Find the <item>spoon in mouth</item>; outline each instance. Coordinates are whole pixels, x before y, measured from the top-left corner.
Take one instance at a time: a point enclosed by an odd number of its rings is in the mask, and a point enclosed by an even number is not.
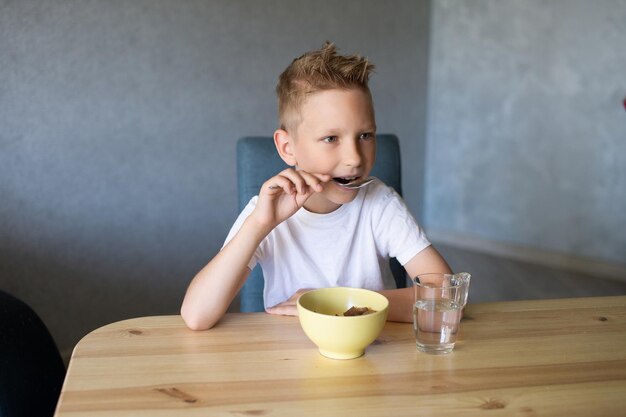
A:
[[[334,183],[342,187],[350,189],[357,189],[369,184],[374,181],[375,177],[367,177],[367,178],[360,180],[352,182],[346,183],[342,183],[335,180],[333,180]]]
[[[367,177],[366,179],[351,182],[349,183],[345,183],[345,184],[335,180],[332,180],[332,182],[344,188],[351,189],[357,189],[365,186],[369,184],[374,181],[375,177]],[[270,184],[269,189],[276,189],[281,188],[280,186],[276,185],[271,185]]]

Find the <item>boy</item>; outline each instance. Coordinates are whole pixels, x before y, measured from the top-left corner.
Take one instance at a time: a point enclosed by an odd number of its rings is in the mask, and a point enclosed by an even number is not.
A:
[[[367,80],[374,66],[359,56],[340,56],[333,44],[327,43],[319,50],[312,51],[294,60],[281,75],[277,87],[280,127],[274,134],[275,145],[281,158],[292,167],[267,180],[240,215],[230,232],[222,249],[193,279],[186,293],[181,310],[182,317],[191,329],[209,329],[222,317],[257,262],[261,264],[265,279],[264,301],[267,313],[297,315],[296,300],[306,289],[335,286],[361,287],[379,291],[390,300],[388,320],[412,322],[413,288],[391,289],[393,280],[388,261],[389,257],[396,257],[410,276],[431,272],[450,272],[448,265],[428,241],[398,194],[378,180],[360,189],[351,189],[344,185],[367,178],[374,164],[376,145],[374,108]]]

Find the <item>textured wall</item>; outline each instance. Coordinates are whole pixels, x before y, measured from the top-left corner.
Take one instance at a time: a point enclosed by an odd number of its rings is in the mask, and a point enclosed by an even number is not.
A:
[[[278,74],[294,57],[331,39],[345,52],[364,54],[379,66],[372,80],[380,131],[395,132],[401,138],[404,155],[405,192],[409,203],[419,216],[422,181],[429,2],[395,1],[392,8],[380,1],[232,0],[212,1],[138,0],[128,1],[0,0],[0,287],[29,302],[47,323],[62,350],[71,348],[81,336],[102,324],[134,316],[177,313],[186,287],[193,275],[216,253],[237,213],[235,157],[235,140],[242,135],[271,134],[276,126],[274,87]]]
[[[432,4],[430,77],[428,110],[427,173],[425,221],[430,229],[590,257],[626,263],[626,113],[621,103],[626,94],[626,0],[588,1],[584,0],[518,1],[480,0],[471,1],[437,0]]]

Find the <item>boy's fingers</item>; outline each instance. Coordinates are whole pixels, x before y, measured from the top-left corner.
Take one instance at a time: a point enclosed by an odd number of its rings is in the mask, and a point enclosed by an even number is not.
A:
[[[311,288],[301,288],[287,300],[283,302],[272,307],[266,308],[266,312],[270,314],[293,316],[298,316],[297,306],[297,302],[300,297],[305,293],[311,290]]]
[[[281,189],[288,194],[293,194],[293,182],[287,178],[279,174],[266,182],[264,186],[271,191],[275,191]]]
[[[326,183],[332,180],[332,176],[328,174],[312,174],[321,181],[320,186],[320,191],[323,189],[322,183]]]
[[[321,192],[323,188],[321,184],[322,180],[317,175],[309,173],[304,171],[300,171],[300,173],[306,182],[308,186],[309,186],[318,192]]]
[[[283,171],[278,175],[280,175],[285,177],[292,181],[295,186],[297,191],[302,194],[306,193],[306,188],[305,190],[307,184],[303,177],[301,172],[291,168]]]
[[[296,316],[298,315],[297,308],[295,305],[291,304],[279,304],[279,305],[272,307],[266,309],[266,312],[270,314],[290,316]]]
[[[329,174],[312,174],[314,175],[323,182],[327,182],[331,180],[332,178],[333,177]]]
[[[316,192],[320,192],[323,190],[322,183],[330,181],[332,177],[327,174],[310,173],[305,171],[288,168],[266,182],[265,186],[271,191],[283,189],[286,194],[291,194],[295,191],[299,194],[307,194],[311,193],[309,187]]]

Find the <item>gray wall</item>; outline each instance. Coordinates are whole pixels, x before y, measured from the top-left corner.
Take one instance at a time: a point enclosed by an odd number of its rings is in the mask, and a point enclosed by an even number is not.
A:
[[[432,5],[428,127],[425,223],[431,230],[514,244],[626,264],[626,113],[621,102],[626,96],[626,0],[529,0],[521,1],[477,0],[471,1],[435,0]]]
[[[271,135],[276,126],[274,87],[278,74],[295,57],[332,39],[345,52],[366,54],[378,67],[372,81],[379,131],[399,134],[402,143],[406,199],[416,215],[420,216],[423,170],[429,2],[401,1],[233,1],[186,1],[162,0],[104,1],[66,0],[16,1],[0,0],[0,288],[25,300],[42,316],[62,350],[70,349],[84,334],[109,322],[141,315],[177,314],[186,286],[195,273],[216,253],[237,213],[235,157],[236,138],[254,133]]]

